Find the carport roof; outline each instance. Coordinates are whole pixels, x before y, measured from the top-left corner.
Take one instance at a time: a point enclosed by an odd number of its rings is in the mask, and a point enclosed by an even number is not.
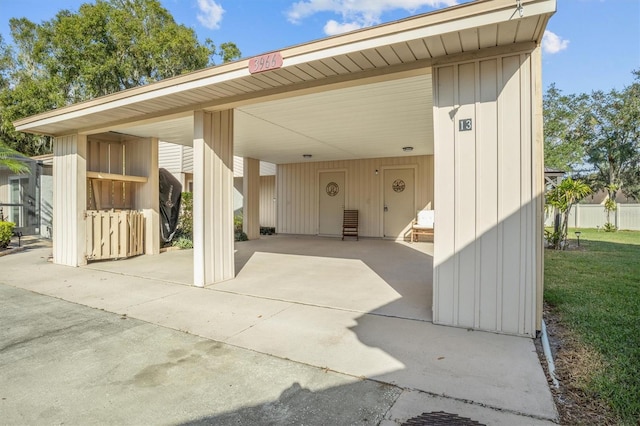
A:
[[[209,68],[22,119],[14,122],[18,131],[56,136],[75,133],[89,134],[147,125],[158,122],[160,118],[167,123],[191,116],[194,110],[210,110],[235,108],[258,102],[282,99],[295,94],[317,93],[328,88],[336,89],[358,85],[363,81],[372,83],[421,75],[442,57],[507,46],[536,45],[540,43],[547,21],[556,10],[556,0],[522,0],[520,10],[518,0],[479,0],[473,2],[288,48],[282,50],[283,64],[281,68],[256,74],[250,74],[246,59]],[[164,140],[172,140],[168,133]]]

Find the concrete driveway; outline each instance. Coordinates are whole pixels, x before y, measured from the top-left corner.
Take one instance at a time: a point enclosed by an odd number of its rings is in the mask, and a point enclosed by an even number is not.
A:
[[[80,269],[47,264],[47,249],[31,250],[0,258],[1,283],[118,314],[117,318],[137,319],[154,326],[154,332],[185,332],[200,342],[214,342],[218,347],[264,357],[267,371],[229,370],[229,381],[251,382],[253,376],[279,374],[267,366],[278,361],[310,372],[336,375],[343,383],[326,385],[320,393],[295,378],[266,392],[262,400],[239,399],[227,406],[185,413],[182,419],[157,418],[161,424],[212,418],[233,413],[250,417],[250,413],[265,413],[266,405],[298,400],[307,394],[309,402],[342,388],[356,393],[358,384],[384,384],[368,397],[362,418],[339,421],[334,424],[396,424],[427,411],[442,410],[492,424],[541,424],[558,417],[531,339],[436,326],[429,322],[430,268],[428,246],[396,244],[390,241],[364,240],[353,242],[280,236],[237,245],[237,279],[202,289],[188,286],[190,259],[188,251],[166,253],[159,256],[98,263]],[[272,424],[327,424],[310,422],[320,414],[296,405],[289,407],[287,417]],[[184,359],[182,355],[170,360],[171,345],[165,345],[157,339],[163,358],[150,359],[141,369]],[[338,392],[332,410],[352,412]],[[106,371],[105,386],[117,381]],[[420,260],[405,264],[397,260],[415,257]],[[112,343],[133,347],[131,341]],[[222,389],[212,384],[214,394]]]

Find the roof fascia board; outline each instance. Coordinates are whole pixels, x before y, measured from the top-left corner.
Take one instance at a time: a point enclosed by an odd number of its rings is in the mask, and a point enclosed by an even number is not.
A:
[[[413,18],[369,28],[283,50],[283,68],[335,56],[397,43],[511,20],[516,12],[513,0],[486,0],[449,8]],[[15,121],[14,125],[18,131],[28,131],[34,128],[142,102],[185,91],[250,76],[246,59],[227,64],[168,79],[145,86],[131,89]],[[556,9],[556,0],[523,0],[526,16],[554,13]]]
[[[335,56],[342,55],[364,50],[373,49],[388,45],[460,31],[514,20],[514,16],[517,12],[511,0],[506,7],[480,14],[469,14],[463,18],[450,18],[445,21],[429,23],[425,23],[414,29],[396,32],[392,34],[384,35],[343,44],[291,57],[284,58],[284,66],[298,65]],[[555,12],[555,0],[546,0],[526,5],[526,16],[535,16],[549,14]],[[432,18],[432,15],[427,15],[423,18]],[[517,20],[524,19],[517,16]]]

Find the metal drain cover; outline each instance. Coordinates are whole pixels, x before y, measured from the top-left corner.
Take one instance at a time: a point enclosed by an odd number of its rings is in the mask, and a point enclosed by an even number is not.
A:
[[[453,414],[440,411],[439,412],[424,413],[416,417],[410,419],[401,425],[403,426],[480,426],[486,426],[476,421]]]

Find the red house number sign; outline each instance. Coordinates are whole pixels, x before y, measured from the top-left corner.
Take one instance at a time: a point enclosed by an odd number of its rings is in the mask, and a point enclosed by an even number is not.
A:
[[[249,60],[249,71],[251,74],[258,73],[282,67],[283,63],[283,59],[280,52],[276,52],[274,53],[266,54],[253,58]]]

